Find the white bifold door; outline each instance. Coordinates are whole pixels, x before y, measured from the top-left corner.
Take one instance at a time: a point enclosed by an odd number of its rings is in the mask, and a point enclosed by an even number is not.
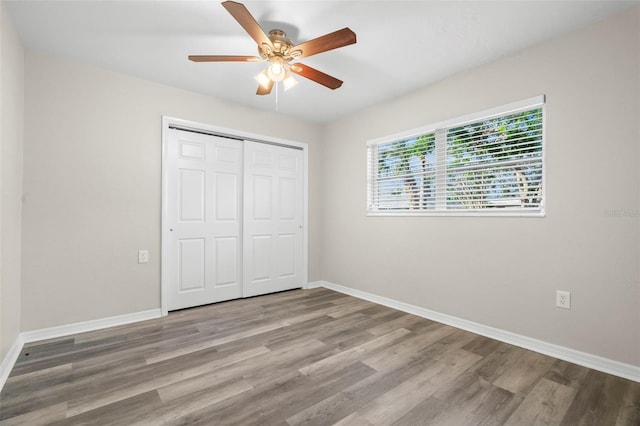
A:
[[[165,221],[164,238],[168,239],[163,256],[163,266],[166,270],[164,287],[168,311],[242,297],[302,287],[302,236],[303,188],[302,151],[297,149],[238,140],[179,130],[171,128],[166,155],[166,198],[164,207]]]

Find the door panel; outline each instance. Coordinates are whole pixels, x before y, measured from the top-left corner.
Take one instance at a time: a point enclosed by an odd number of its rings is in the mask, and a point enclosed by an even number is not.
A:
[[[185,291],[205,288],[205,238],[198,238],[196,239],[182,239],[178,240],[179,276],[179,281],[178,286],[180,291]]]
[[[217,265],[215,286],[239,285],[238,274],[239,270],[238,259],[238,254],[239,250],[237,237],[220,237],[215,239],[216,245],[216,258],[214,264]]]
[[[272,235],[254,235],[252,238],[252,246],[250,251],[253,265],[251,277],[253,282],[269,280],[270,278],[270,260],[271,256],[270,254],[272,246]]]
[[[180,222],[195,221],[204,222],[205,200],[205,170],[199,170],[179,169],[178,174],[179,183],[178,188],[179,211],[178,216]]]
[[[252,177],[253,185],[252,191],[253,197],[251,201],[253,206],[253,220],[267,220],[271,219],[272,209],[272,176],[253,175]]]
[[[279,217],[283,220],[295,220],[296,214],[296,203],[300,201],[296,199],[296,179],[285,178],[281,178],[278,180],[279,186]]]
[[[167,178],[167,227],[164,231],[169,240],[166,266],[168,270],[167,305],[169,310],[173,310],[242,297],[240,236],[242,216],[240,212],[242,183],[242,143],[235,140],[171,129],[168,141]]]
[[[238,222],[238,202],[239,186],[238,184],[239,176],[227,173],[215,173],[215,194],[216,214],[215,218],[217,222],[226,221],[231,221]]]
[[[205,151],[205,144],[201,143],[191,143],[184,141],[180,142],[180,157],[188,159],[204,159]]]
[[[168,311],[237,298],[302,287],[303,169],[303,150],[254,142],[242,141],[178,130],[170,130],[167,148],[166,175],[167,189],[166,216],[164,234],[168,240],[163,256],[164,280],[169,281],[165,288]]]
[[[243,293],[244,297],[302,287],[303,161],[303,154],[301,150],[253,142],[245,141],[244,177],[245,181],[244,206],[244,220]]]
[[[296,235],[292,234],[281,234],[278,238],[278,277],[281,278],[287,277],[295,275],[295,261],[296,239]]]

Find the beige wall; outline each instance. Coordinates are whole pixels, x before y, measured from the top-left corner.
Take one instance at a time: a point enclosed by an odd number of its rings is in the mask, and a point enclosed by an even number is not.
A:
[[[639,194],[639,38],[638,14],[627,12],[585,29],[456,76],[399,99],[362,112],[327,127],[323,152],[322,271],[325,280],[520,334],[640,366]],[[366,217],[366,140],[384,136],[542,94],[547,94],[546,115],[547,142],[546,149],[547,214],[545,218],[425,217]],[[554,306],[556,288],[572,291],[572,310],[558,309]]]
[[[317,242],[318,238],[317,194],[319,185],[318,126],[272,113],[259,112],[192,93],[107,71],[27,52],[25,67],[26,88],[23,240],[22,329],[26,331],[152,309],[160,307],[161,137],[161,116],[166,115],[264,135],[308,143],[310,148],[310,280],[320,279]],[[150,248],[150,264],[137,264],[137,249]]]
[[[9,15],[5,9],[4,3],[0,3],[0,173],[0,362],[5,357],[20,331],[20,299],[21,223],[22,164],[24,93],[24,54],[22,46]]]

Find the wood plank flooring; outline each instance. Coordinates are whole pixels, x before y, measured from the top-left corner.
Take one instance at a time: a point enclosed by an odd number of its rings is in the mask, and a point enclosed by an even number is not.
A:
[[[0,425],[441,425],[453,426],[468,425],[640,425],[640,383],[625,380],[325,289],[293,291],[206,306],[172,313],[164,318],[25,345],[0,396]]]

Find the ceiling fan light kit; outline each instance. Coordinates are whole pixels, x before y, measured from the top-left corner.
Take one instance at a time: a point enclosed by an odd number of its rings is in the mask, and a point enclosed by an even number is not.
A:
[[[298,45],[293,44],[282,30],[274,29],[267,35],[243,4],[231,1],[226,1],[221,4],[257,43],[259,56],[196,55],[189,56],[190,60],[196,62],[252,62],[261,61],[270,63],[262,72],[255,77],[259,84],[256,95],[268,95],[275,84],[282,82],[286,91],[298,84],[292,73],[308,79],[334,90],[340,87],[343,82],[336,78],[298,62],[293,63],[292,61],[356,43],[356,34],[348,28],[344,28]]]
[[[283,83],[285,91],[290,89],[297,85],[298,83],[296,79],[295,79],[289,74],[283,81]]]

